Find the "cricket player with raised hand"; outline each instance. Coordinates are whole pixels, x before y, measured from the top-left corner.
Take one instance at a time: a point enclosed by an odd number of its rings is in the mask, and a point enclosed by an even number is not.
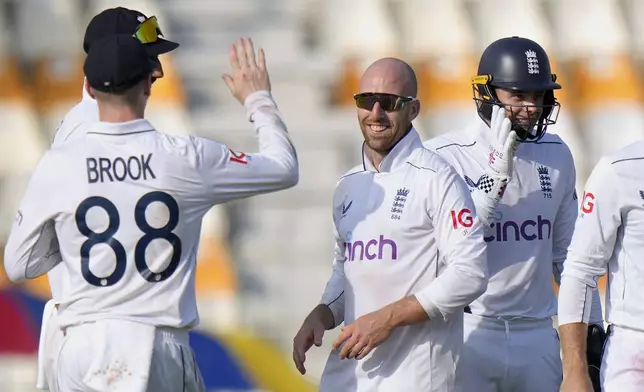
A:
[[[588,179],[564,269],[559,296],[559,318],[563,360],[564,378],[560,392],[632,392],[644,390],[644,264],[641,259],[644,249],[644,141],[639,141],[601,158]],[[605,346],[595,349],[595,358],[601,360],[600,389],[584,370],[589,366],[587,352],[592,347],[587,347],[588,342],[592,342],[595,334],[601,336],[601,331],[592,331],[588,326],[597,305],[591,299],[592,293],[597,292],[597,280],[607,274],[606,300],[606,320],[608,324]]]
[[[204,385],[189,345],[189,331],[199,323],[195,297],[195,272],[202,217],[212,206],[227,201],[293,187],[298,182],[298,164],[295,151],[271,93],[264,53],[260,48],[257,59],[251,40],[241,37],[229,51],[232,73],[223,77],[233,96],[245,107],[248,120],[253,123],[259,140],[259,153],[239,155],[224,145],[204,138],[172,136],[158,133],[144,116],[148,98],[151,94],[153,67],[144,44],[129,34],[111,35],[92,44],[84,65],[87,92],[98,104],[99,121],[83,123],[79,131],[83,136],[47,151],[35,170],[19,208],[5,251],[4,266],[9,278],[15,282],[40,276],[62,262],[66,266],[70,280],[69,293],[60,299],[56,325],[64,333],[64,340],[57,354],[56,373],[48,380],[51,390],[65,392],[106,391],[148,392],[205,391]]]
[[[130,34],[142,42],[149,55],[149,60],[153,69],[152,78],[153,83],[164,76],[163,68],[158,56],[172,51],[179,47],[178,43],[164,39],[158,20],[155,16],[149,17],[138,11],[120,7],[105,10],[93,17],[87,27],[83,40],[83,50],[87,53],[90,49],[92,44],[103,39],[108,36],[118,34]],[[87,91],[85,79],[82,88],[82,99],[64,117],[52,140],[52,147],[60,146],[68,141],[84,137],[85,123],[98,121],[99,112],[97,102]],[[68,290],[69,278],[62,263],[48,273],[53,302],[63,297]]]
[[[86,54],[93,44],[110,35],[121,34],[131,35],[143,43],[145,48],[149,55],[149,60],[152,66],[152,83],[164,77],[163,68],[158,56],[172,51],[178,47],[178,43],[162,38],[163,34],[156,16],[149,17],[138,11],[121,7],[107,9],[94,16],[87,26],[83,40],[83,49]],[[56,325],[57,304],[70,292],[70,281],[69,274],[64,263],[60,263],[47,273],[52,299],[45,304],[38,354],[38,367],[37,388],[45,390],[49,389],[47,380],[54,367],[57,350],[63,339],[62,333]],[[54,135],[52,142],[53,147],[59,146],[69,141],[84,137],[87,129],[83,124],[99,121],[99,111],[97,101],[89,94],[83,81],[81,92],[82,100],[67,112]]]
[[[569,148],[557,135],[546,133],[548,126],[556,122],[559,106],[553,91],[561,88],[551,70],[548,55],[538,43],[520,36],[498,39],[485,49],[480,59],[477,76],[472,78],[473,92],[480,120],[465,130],[447,133],[425,143],[454,166],[470,187],[477,211],[485,227],[490,278],[487,291],[465,309],[464,346],[456,374],[463,378],[465,392],[557,392],[563,379],[559,340],[551,318],[557,314],[557,303],[552,284],[553,277],[558,284],[577,215],[577,198],[575,190],[575,168]],[[590,322],[602,328],[601,307],[598,292],[592,295],[594,311]]]
[[[419,135],[411,124],[420,111],[415,74],[409,65],[398,59],[383,58],[370,65],[361,78],[359,93],[355,95],[358,119],[365,140],[363,144],[363,163],[347,172],[337,183],[333,200],[333,217],[336,241],[332,275],[320,304],[308,316],[294,339],[293,359],[300,372],[305,373],[305,352],[314,344],[320,346],[324,331],[345,323],[329,357],[321,379],[320,392],[365,391],[391,392],[410,391],[456,392],[454,369],[462,345],[463,308],[485,291],[488,277],[483,232],[466,184],[448,163],[433,152],[424,148]]]

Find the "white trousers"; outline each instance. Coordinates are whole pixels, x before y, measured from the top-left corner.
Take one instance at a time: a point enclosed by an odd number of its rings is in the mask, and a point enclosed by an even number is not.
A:
[[[121,320],[103,320],[63,329],[64,337],[58,353],[56,371],[53,382],[57,391],[63,392],[107,392],[117,391],[140,392],[205,392],[205,386],[189,343],[188,331],[168,328],[158,328]]]
[[[37,380],[36,387],[41,390],[48,390],[51,392],[59,392],[55,380],[58,352],[64,339],[64,335],[57,322],[57,313],[56,302],[53,300],[49,300],[44,307],[40,336],[38,355],[38,361]]]
[[[607,392],[627,392],[644,391],[644,332],[612,325],[608,328],[610,332],[605,345],[600,373],[602,387],[602,391]]]
[[[507,320],[478,316],[466,313],[464,319],[464,344],[457,368],[456,376],[464,392],[558,392],[562,379],[562,368],[559,339],[551,319],[537,320],[527,320],[523,319]]]

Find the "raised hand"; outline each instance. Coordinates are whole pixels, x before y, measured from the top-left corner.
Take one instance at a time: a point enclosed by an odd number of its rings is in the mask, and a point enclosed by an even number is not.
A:
[[[235,98],[243,104],[248,96],[253,92],[263,90],[270,91],[271,87],[268,73],[266,67],[265,55],[263,49],[259,49],[257,59],[251,38],[240,37],[235,44],[231,44],[229,48],[229,57],[232,73],[222,75],[222,78]]]

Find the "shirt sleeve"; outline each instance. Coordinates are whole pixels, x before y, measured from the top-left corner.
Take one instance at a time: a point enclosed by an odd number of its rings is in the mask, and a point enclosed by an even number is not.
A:
[[[344,288],[346,280],[344,273],[345,249],[344,244],[336,236],[336,241],[333,262],[333,270],[331,273],[331,277],[327,283],[320,303],[327,305],[333,314],[333,326],[336,327],[344,321]]]
[[[196,166],[202,178],[206,191],[215,205],[232,200],[289,188],[297,184],[299,177],[298,162],[295,149],[289,138],[287,130],[275,102],[268,91],[259,91],[251,94],[244,103],[249,121],[254,124],[259,143],[259,152],[254,154],[234,151],[223,144],[201,137],[190,137],[196,152]]]
[[[498,206],[507,186],[509,179],[499,177],[493,174],[485,173],[475,184],[469,177],[463,176],[465,182],[471,186],[471,195],[476,211],[476,213],[483,226],[484,230],[490,230],[491,225],[497,221],[496,216]],[[449,152],[439,146],[446,146],[445,141],[437,144],[436,140],[440,140],[440,137],[425,142],[425,145],[434,151],[454,167],[459,167],[461,163]]]
[[[564,263],[573,234],[578,213],[578,197],[575,189],[576,173],[572,157],[570,157],[570,163],[567,167],[571,168],[563,201],[560,205],[555,219],[553,233],[553,275],[557,284],[561,285],[561,274],[564,268]],[[592,303],[590,317],[590,323],[595,324],[603,324],[602,308],[598,289],[592,290]]]
[[[89,97],[86,97],[70,110],[64,117],[54,134],[52,141],[52,147],[56,147],[62,145],[71,140],[81,137],[85,134],[81,128],[82,125],[91,122],[99,121],[98,106],[97,102]]]
[[[488,277],[487,256],[482,227],[476,213],[472,199],[465,183],[450,166],[440,171],[430,186],[430,200],[433,204],[427,208],[433,224],[440,259],[445,263],[445,269],[430,284],[415,295],[431,319],[439,317],[444,318],[457,312],[463,312],[463,308],[485,292],[487,287]]]
[[[619,185],[616,180],[616,175],[611,165],[606,158],[602,158],[589,177],[581,204],[581,211],[576,221],[574,234],[564,264],[558,301],[558,316],[560,325],[576,322],[589,323],[591,316],[591,305],[593,301],[593,291],[597,291],[597,279],[605,274],[608,261],[613,252],[618,230],[621,225],[621,204],[619,194]]]
[[[345,307],[345,299],[344,292],[346,280],[344,270],[344,265],[346,258],[345,245],[339,236],[337,229],[334,229],[334,234],[335,240],[333,266],[331,277],[327,283],[322,298],[320,302],[328,306],[332,312],[334,317],[334,327],[338,326],[344,321]]]
[[[55,185],[54,175],[48,153],[41,159],[32,176],[15,217],[5,249],[4,258],[4,268],[9,279],[15,283],[34,278],[46,273],[62,261],[58,240],[55,229],[55,221],[57,217],[52,200],[43,201],[44,195],[50,194]]]
[[[556,281],[559,285],[564,261],[567,255],[567,251],[572,238],[578,211],[578,198],[575,189],[576,173],[572,156],[569,163],[565,165],[566,169],[570,169],[568,178],[566,180],[563,199],[558,209],[555,219],[553,230],[553,273]]]

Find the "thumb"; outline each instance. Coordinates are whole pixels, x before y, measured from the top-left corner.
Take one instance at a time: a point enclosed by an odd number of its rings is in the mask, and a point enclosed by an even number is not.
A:
[[[234,93],[234,84],[233,79],[230,75],[226,74],[223,74],[222,77],[223,80],[229,89],[231,93]]]
[[[324,333],[324,328],[321,326],[317,326],[319,327],[314,328],[313,332],[314,338],[314,344],[318,347],[322,346],[322,341]]]

